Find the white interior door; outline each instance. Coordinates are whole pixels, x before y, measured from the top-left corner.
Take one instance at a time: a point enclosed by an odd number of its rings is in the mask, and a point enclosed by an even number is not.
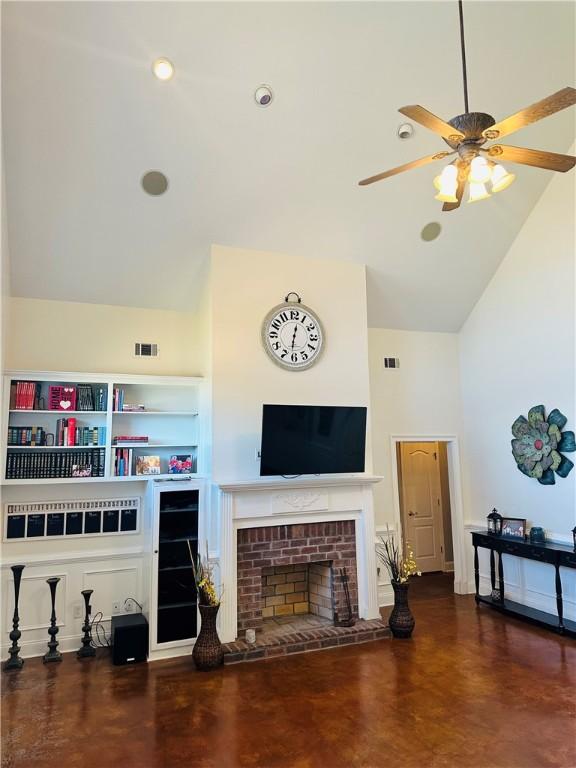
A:
[[[421,443],[401,443],[401,473],[403,528],[405,540],[411,544],[419,570],[425,572],[443,570],[443,535],[440,480],[438,457],[438,446],[436,442],[425,442]]]

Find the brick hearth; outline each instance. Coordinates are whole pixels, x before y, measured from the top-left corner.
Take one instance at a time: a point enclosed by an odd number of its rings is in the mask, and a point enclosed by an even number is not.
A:
[[[321,650],[351,644],[368,642],[390,637],[390,631],[385,620],[358,620],[353,627],[315,626],[299,629],[283,635],[265,632],[258,634],[255,644],[249,644],[244,640],[238,640],[223,645],[224,653],[224,663],[228,664],[289,655],[309,651]]]
[[[331,598],[332,610],[342,616],[347,614],[345,595],[338,569],[346,567],[349,579],[349,588],[353,617],[358,618],[358,601],[355,526],[354,521],[331,521],[319,523],[270,526],[238,530],[237,543],[238,634],[240,638],[247,628],[263,629],[263,610],[266,606],[263,594],[262,577],[272,573],[271,568],[316,563],[332,566]]]

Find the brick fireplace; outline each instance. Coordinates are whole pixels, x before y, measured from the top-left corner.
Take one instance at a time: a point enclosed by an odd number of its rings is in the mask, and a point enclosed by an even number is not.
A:
[[[264,621],[268,618],[308,614],[330,618],[347,615],[348,610],[340,570],[346,568],[353,616],[358,618],[358,598],[355,520],[344,520],[284,525],[276,525],[239,529],[237,533],[237,617],[238,637],[242,637],[248,628],[262,629]]]
[[[220,612],[219,635],[226,649],[226,663],[327,648],[350,642],[362,642],[386,636],[388,632],[380,617],[377,594],[377,574],[372,487],[381,478],[363,475],[289,478],[259,478],[219,483],[219,512],[221,552],[219,558],[220,576],[225,595]],[[296,591],[296,584],[303,585],[306,581],[277,580],[287,586],[269,595],[271,584],[262,582],[269,576],[286,575],[269,569],[279,569],[294,566],[292,573],[307,573],[308,598],[272,602],[287,606],[300,604],[297,610],[303,611],[307,601],[309,613],[289,613],[290,608],[284,608],[285,615],[267,616],[265,597],[305,594],[305,590]],[[358,619],[352,627],[334,626],[332,619],[323,614],[326,608],[331,618],[334,608],[346,619],[346,602],[339,571],[343,566],[347,569],[353,614]],[[327,602],[314,609],[315,598],[310,596],[310,586],[320,575],[320,595]],[[256,644],[246,643],[245,636],[246,628],[256,628]],[[329,577],[326,572],[315,573],[316,569],[329,569]]]

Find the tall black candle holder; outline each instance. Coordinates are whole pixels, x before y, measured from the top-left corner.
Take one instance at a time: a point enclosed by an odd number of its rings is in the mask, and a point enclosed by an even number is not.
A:
[[[25,567],[24,565],[12,565],[11,569],[13,573],[14,583],[14,592],[15,598],[14,603],[13,628],[9,635],[12,644],[9,650],[10,658],[5,662],[4,667],[5,670],[21,669],[24,663],[24,659],[19,656],[20,649],[18,642],[21,636],[21,632],[19,629],[19,618],[18,609],[19,595],[22,572]]]
[[[56,638],[59,629],[56,624],[55,602],[57,585],[60,580],[60,577],[51,577],[46,580],[50,588],[52,607],[50,625],[48,632],[50,639],[48,643],[48,651],[43,657],[43,663],[54,662],[58,662],[62,661],[62,655],[57,649],[59,644]]]
[[[85,603],[85,616],[82,630],[84,634],[82,638],[82,647],[77,652],[78,658],[84,658],[93,657],[96,655],[96,651],[92,644],[90,617],[91,612],[90,599],[93,592],[91,588],[86,590],[82,590],[81,594],[83,595]]]

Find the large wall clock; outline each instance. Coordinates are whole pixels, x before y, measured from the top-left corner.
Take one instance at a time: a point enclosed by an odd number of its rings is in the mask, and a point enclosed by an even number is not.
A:
[[[262,325],[262,342],[267,353],[278,365],[289,370],[299,371],[311,367],[318,359],[323,349],[324,341],[324,334],[321,323],[317,315],[308,307],[302,304],[299,295],[292,292],[285,297],[285,301],[272,309],[265,318]],[[290,301],[290,296],[296,296],[297,301]]]

